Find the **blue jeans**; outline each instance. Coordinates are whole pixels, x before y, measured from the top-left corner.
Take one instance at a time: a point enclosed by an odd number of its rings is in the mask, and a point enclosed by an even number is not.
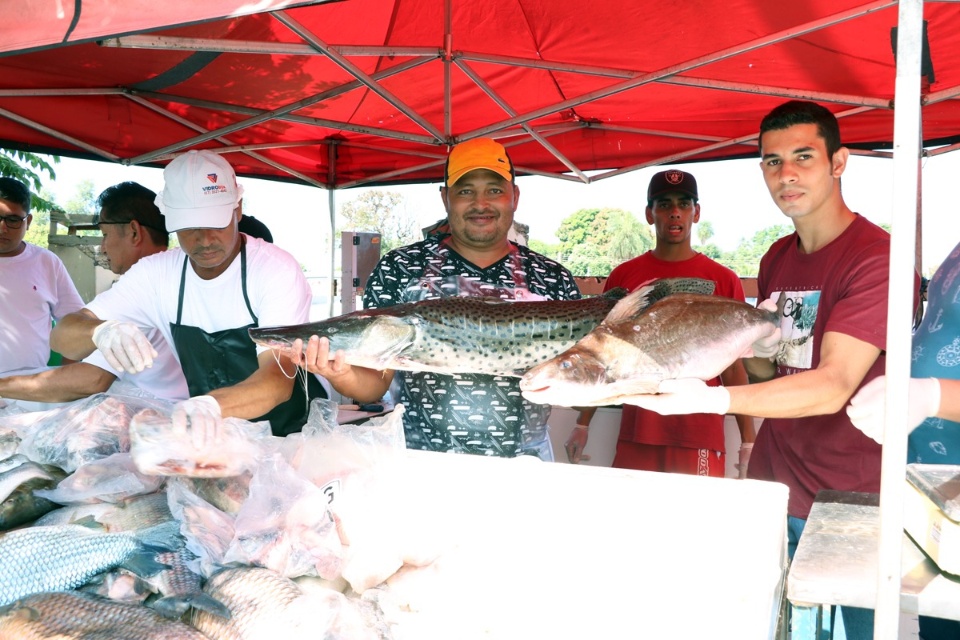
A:
[[[834,640],[872,640],[874,633],[874,611],[870,609],[843,606],[845,607],[833,607],[831,611],[831,627],[834,631],[832,636]],[[788,543],[788,555],[792,560],[804,528],[807,521],[789,515],[787,521]],[[836,633],[835,618],[837,609],[839,609],[843,620],[843,633]]]

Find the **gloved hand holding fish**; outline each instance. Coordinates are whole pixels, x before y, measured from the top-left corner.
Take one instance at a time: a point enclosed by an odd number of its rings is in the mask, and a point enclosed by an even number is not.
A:
[[[152,475],[185,475],[193,477],[223,477],[237,475],[253,467],[261,454],[260,443],[271,435],[269,423],[265,421],[256,423],[236,418],[218,419],[216,429],[204,431],[200,442],[191,436],[198,428],[196,424],[190,426],[190,430],[175,413],[169,417],[157,411],[143,410],[130,421],[130,453],[140,472]]]
[[[285,352],[297,364],[305,365],[309,371],[328,377],[345,374],[347,364],[381,370],[430,371],[443,374],[470,373],[519,377],[531,367],[553,357],[573,345],[601,322],[627,292],[616,288],[603,295],[577,300],[514,301],[479,297],[455,297],[425,300],[376,309],[358,311],[315,323],[278,327],[262,327],[249,330],[250,337],[257,344]],[[711,293],[715,284],[711,281],[693,278],[659,279],[648,287],[645,303],[679,292]],[[330,345],[314,342],[312,352],[310,336],[326,337]],[[322,360],[334,360],[324,370]],[[307,357],[291,352],[307,350]]]
[[[214,398],[208,395],[203,395],[190,398],[175,404],[171,416],[172,434],[178,438],[188,437],[196,449],[205,449],[209,444],[218,441],[218,433],[222,427],[223,421],[220,406]]]
[[[618,303],[600,325],[565,352],[531,369],[521,378],[520,387],[525,398],[532,402],[565,406],[596,406],[629,402],[664,414],[725,413],[729,407],[729,393],[722,387],[709,387],[703,381],[716,377],[738,358],[752,356],[755,343],[769,338],[779,331],[779,313],[723,297],[681,293],[668,296],[651,303],[647,299],[649,285],[638,289]]]

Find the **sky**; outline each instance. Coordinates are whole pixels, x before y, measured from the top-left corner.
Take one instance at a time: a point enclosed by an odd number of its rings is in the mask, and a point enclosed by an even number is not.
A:
[[[698,180],[702,221],[711,221],[715,235],[710,241],[725,250],[733,250],[737,244],[765,227],[789,223],[770,198],[760,173],[759,158],[647,168],[587,185],[536,176],[520,176],[517,181],[521,194],[515,220],[530,225],[530,238],[552,243],[561,221],[581,208],[619,208],[635,213],[642,222],[645,192],[650,175],[669,167],[690,171]],[[312,276],[329,274],[329,193],[323,189],[240,177],[244,190],[244,212],[259,218],[270,228],[276,243],[294,255]],[[960,179],[960,151],[925,159],[923,169],[923,265],[925,274],[937,266],[960,240],[959,212],[952,196],[953,180]],[[847,206],[879,224],[891,222],[893,163],[888,159],[851,155],[842,183]],[[61,204],[74,197],[79,183],[86,178],[94,182],[94,194],[120,181],[133,180],[158,192],[163,186],[162,170],[64,158],[55,167],[57,180],[48,186]],[[423,227],[445,217],[437,184],[380,187],[401,194],[408,209]],[[336,208],[359,196],[363,188],[335,191]]]

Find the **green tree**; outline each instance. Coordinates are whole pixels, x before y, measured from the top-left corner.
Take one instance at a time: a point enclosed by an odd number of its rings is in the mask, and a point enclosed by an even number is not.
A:
[[[618,264],[651,248],[654,244],[654,238],[648,227],[644,225],[631,213],[618,209],[581,209],[564,219],[556,233],[560,246],[559,260],[575,275],[605,276]]]
[[[381,252],[385,253],[390,250],[411,243],[418,238],[417,220],[407,212],[403,198],[399,193],[376,190],[371,190],[363,193],[353,200],[345,202],[341,207],[339,214],[341,222],[336,232],[349,231],[373,232],[381,234]]]
[[[697,235],[700,245],[706,245],[715,234],[713,224],[711,221],[698,222]]]
[[[42,174],[46,174],[50,180],[55,180],[56,176],[52,164],[43,157],[39,155],[18,150],[0,148],[0,176],[12,177],[21,181],[29,187],[32,195],[31,202],[31,212],[36,216],[37,211],[49,211],[54,207],[53,203],[40,195],[43,185]],[[50,156],[54,164],[59,162],[59,156]]]
[[[776,225],[758,230],[750,240],[742,240],[733,252],[725,252],[718,258],[714,258],[719,262],[732,269],[741,277],[757,276],[760,260],[774,241],[783,236],[793,232],[794,228],[790,225]]]

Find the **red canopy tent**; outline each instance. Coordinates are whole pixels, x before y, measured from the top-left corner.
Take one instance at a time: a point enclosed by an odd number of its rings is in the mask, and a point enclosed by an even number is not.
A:
[[[935,155],[960,144],[960,9],[954,1],[812,0],[792,3],[733,0],[722,2],[645,1],[497,0],[471,4],[440,0],[347,0],[325,3],[227,0],[147,2],[129,0],[26,0],[6,9],[0,31],[0,146],[134,164],[161,165],[175,154],[191,148],[209,148],[225,154],[241,175],[296,181],[328,188],[439,180],[448,145],[485,134],[508,144],[519,172],[587,182],[656,164],[755,155],[757,123],[773,106],[792,97],[829,103],[839,117],[843,142],[865,154],[896,147],[888,348],[888,425],[906,422],[910,310],[895,302],[910,297],[920,146]],[[895,637],[899,598],[899,552],[906,441],[888,437],[884,452],[881,551],[877,636]]]
[[[439,180],[447,145],[475,136],[492,134],[508,145],[521,174],[541,174],[585,182],[668,161],[710,160],[755,154],[755,132],[761,116],[785,98],[811,98],[831,104],[842,120],[844,142],[862,149],[888,148],[892,142],[895,60],[891,30],[898,24],[896,1],[816,0],[790,4],[735,0],[722,3],[501,0],[472,5],[441,0],[348,0],[253,14],[253,10],[305,4],[275,1],[247,4],[237,1],[156,3],[76,0],[77,24],[62,43],[72,16],[60,2],[22,2],[0,29],[0,145],[133,164],[159,165],[184,149],[204,147],[224,152],[242,175],[292,180],[330,188]],[[955,143],[960,135],[960,111],[954,98],[960,90],[960,13],[956,4],[932,1],[925,9],[931,63],[923,96],[923,135],[926,146]]]

